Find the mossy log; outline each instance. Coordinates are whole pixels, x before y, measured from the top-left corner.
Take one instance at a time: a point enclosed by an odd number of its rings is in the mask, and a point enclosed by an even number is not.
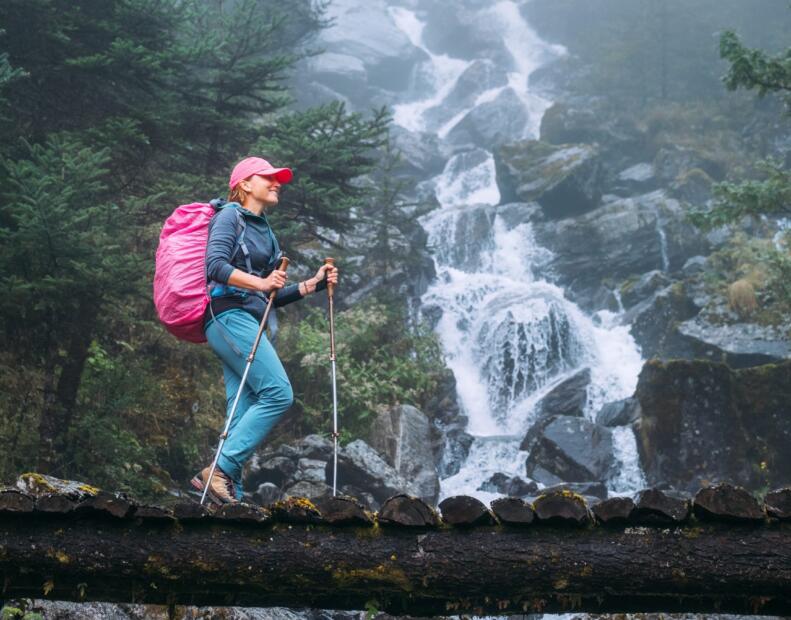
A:
[[[394,614],[428,615],[461,613],[656,612],[737,613],[791,615],[791,523],[787,521],[740,522],[691,519],[680,525],[575,525],[555,520],[516,524],[449,526],[447,522],[425,527],[367,524],[363,514],[356,523],[341,525],[321,521],[304,499],[270,509],[237,507],[176,518],[185,511],[154,511],[146,507],[120,517],[116,506],[52,513],[50,502],[40,511],[21,494],[6,498],[14,510],[0,511],[0,569],[4,585],[3,596],[168,604],[272,606],[361,609],[371,605]]]

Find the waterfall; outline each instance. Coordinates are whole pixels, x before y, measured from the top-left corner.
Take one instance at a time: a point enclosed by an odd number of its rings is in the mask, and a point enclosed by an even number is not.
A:
[[[602,311],[591,317],[565,297],[563,289],[544,278],[543,267],[552,256],[536,237],[528,205],[501,205],[493,155],[487,149],[468,147],[449,158],[442,173],[431,181],[440,207],[419,220],[428,235],[437,276],[421,299],[422,308],[439,308],[436,328],[448,365],[456,377],[459,406],[468,420],[467,432],[475,438],[458,473],[441,481],[441,498],[464,493],[488,502],[498,495],[477,489],[493,473],[524,477],[527,452],[519,450],[524,435],[536,420],[536,404],[553,388],[585,367],[591,370],[584,415],[591,421],[603,404],[633,395],[642,360],[628,327],[620,324],[620,313]],[[514,138],[536,137],[543,113],[552,103],[530,90],[528,78],[535,69],[565,50],[542,41],[523,19],[515,2],[504,0],[478,11],[479,20],[498,47],[511,57],[506,84],[493,87],[483,84],[462,110],[443,103],[471,62],[432,52],[422,39],[425,25],[415,11],[398,6],[387,9],[396,25],[428,58],[417,70],[417,79],[429,89],[394,106],[394,122],[408,130],[433,132],[442,140],[471,111],[496,99],[505,89],[513,90],[528,116],[523,135]],[[643,485],[632,428],[615,428],[612,447],[620,470],[607,484],[612,494],[632,493]],[[657,218],[658,232],[665,235]]]

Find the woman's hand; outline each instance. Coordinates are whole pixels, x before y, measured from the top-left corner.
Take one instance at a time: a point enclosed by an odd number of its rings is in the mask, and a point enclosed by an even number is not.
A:
[[[274,270],[265,278],[261,279],[261,291],[268,294],[275,290],[282,288],[285,284],[288,277],[286,271]]]
[[[317,283],[322,281],[326,276],[328,285],[336,285],[338,282],[338,269],[334,265],[324,264],[319,268],[314,277]]]

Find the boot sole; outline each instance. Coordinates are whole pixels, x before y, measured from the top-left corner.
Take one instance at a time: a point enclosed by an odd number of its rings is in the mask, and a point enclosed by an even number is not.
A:
[[[219,506],[238,502],[238,500],[223,500],[210,489],[206,492],[206,497],[210,499],[215,504]],[[190,481],[192,486],[203,495],[204,488],[205,488],[202,480],[199,476],[195,476]]]

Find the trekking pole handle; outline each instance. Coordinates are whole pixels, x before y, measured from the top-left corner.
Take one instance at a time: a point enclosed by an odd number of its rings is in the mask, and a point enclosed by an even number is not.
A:
[[[286,271],[290,263],[290,259],[286,256],[284,254],[281,258],[281,261],[278,267],[278,270],[282,271]]]
[[[335,259],[330,257],[324,258],[324,264],[334,267],[335,263]],[[335,285],[328,283],[327,288],[329,297],[333,297]],[[326,272],[325,273],[325,277],[327,277]]]

